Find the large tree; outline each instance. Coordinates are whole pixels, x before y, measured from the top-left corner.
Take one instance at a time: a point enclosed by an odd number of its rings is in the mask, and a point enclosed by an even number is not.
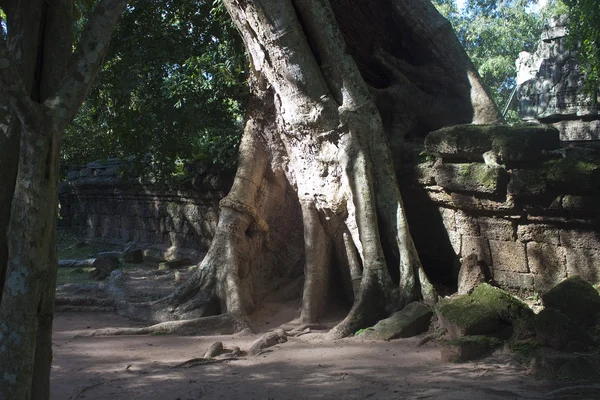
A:
[[[2,15],[0,38],[0,90],[2,107],[0,141],[0,399],[48,399],[51,356],[51,333],[56,275],[56,231],[58,168],[61,134],[74,116],[86,95],[100,66],[112,32],[127,0],[100,0],[92,13],[77,48],[73,54],[73,0],[0,0]]]
[[[122,311],[159,321],[182,320],[159,325],[157,329],[173,328],[197,329],[220,322],[238,330],[248,326],[247,315],[268,294],[279,291],[289,297],[294,280],[303,280],[301,311],[295,325],[317,325],[336,286],[351,304],[345,318],[329,332],[330,337],[344,337],[415,300],[435,301],[436,293],[420,262],[411,237],[395,173],[405,137],[422,138],[428,131],[454,123],[499,123],[499,113],[481,83],[477,71],[465,53],[447,20],[442,17],[428,0],[355,1],[347,0],[224,0],[243,39],[250,58],[252,94],[240,150],[238,171],[231,192],[220,202],[220,219],[211,248],[190,279],[167,298],[141,305],[121,304]]]

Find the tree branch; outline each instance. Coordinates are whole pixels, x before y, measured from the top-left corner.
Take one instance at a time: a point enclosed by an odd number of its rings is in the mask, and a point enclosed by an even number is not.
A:
[[[5,35],[0,35],[0,84],[2,87],[2,92],[8,99],[10,105],[23,125],[29,127],[39,122],[41,117],[41,111],[39,105],[32,100],[26,88],[22,78],[17,68],[17,65],[8,48]]]
[[[53,111],[60,132],[66,127],[74,117],[81,104],[84,100],[102,64],[110,39],[118,20],[126,6],[131,1],[125,0],[100,0],[89,20],[67,72],[56,93],[48,98],[43,104]]]

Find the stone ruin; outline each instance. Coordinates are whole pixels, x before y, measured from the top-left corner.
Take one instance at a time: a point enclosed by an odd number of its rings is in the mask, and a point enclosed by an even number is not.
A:
[[[454,287],[468,267],[474,269],[474,276],[487,281],[492,280],[502,288],[519,292],[544,292],[568,277],[577,275],[592,283],[600,282],[600,153],[594,144],[600,144],[600,123],[597,94],[590,96],[583,90],[583,80],[575,53],[567,49],[565,21],[564,17],[552,21],[544,33],[539,48],[534,54],[522,53],[519,59],[518,92],[520,117],[535,123],[515,128],[497,126],[477,127],[466,125],[446,128],[430,133],[424,143],[408,143],[402,171],[399,176],[412,235],[426,270],[439,283]],[[204,252],[210,243],[218,220],[219,200],[226,194],[229,182],[222,186],[217,175],[199,171],[186,185],[175,187],[123,179],[118,172],[124,165],[117,159],[103,163],[96,162],[72,170],[60,187],[61,226],[91,239],[114,243],[136,243],[162,249],[163,257],[174,251]]]
[[[567,16],[561,16],[550,21],[542,35],[540,43],[535,53],[522,52],[517,61],[518,108],[520,117],[525,120],[551,124],[559,130],[561,140],[570,142],[593,141],[600,141],[600,116],[598,112],[599,91],[592,94],[585,91],[584,77],[581,71],[581,66],[577,58],[577,52],[570,49],[567,37]]]

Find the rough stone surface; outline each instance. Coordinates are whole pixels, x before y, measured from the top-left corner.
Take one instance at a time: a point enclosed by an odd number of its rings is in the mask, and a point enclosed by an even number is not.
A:
[[[476,254],[472,254],[463,259],[458,277],[458,294],[462,295],[471,293],[477,286],[486,281],[487,270],[482,261],[479,261]]]
[[[476,255],[478,261],[482,261],[484,263],[488,266],[492,264],[492,259],[490,251],[488,241],[484,238],[480,237],[464,236],[463,234],[462,239],[461,251],[460,253],[463,258],[469,257],[471,255]]]
[[[479,217],[478,220],[480,231],[481,236],[485,237],[492,240],[505,241],[514,241],[514,231],[513,222],[505,219],[484,217]]]
[[[474,336],[465,336],[459,339],[444,342],[441,348],[441,357],[443,361],[452,362],[463,362],[483,358],[489,355],[503,343],[500,340],[485,336],[478,335]]]
[[[537,378],[550,379],[566,379],[576,381],[600,381],[600,356],[591,354],[575,354],[560,352],[553,352],[545,351],[537,355],[532,359],[530,369],[531,373]]]
[[[529,224],[525,225],[519,225],[517,228],[517,236],[520,241],[527,242],[532,241],[542,243],[546,243],[558,246],[560,245],[559,230],[551,225],[543,224]]]
[[[593,249],[573,248],[565,247],[566,262],[567,274],[569,277],[574,276],[580,276],[587,281],[595,283],[600,281],[600,249]]]
[[[552,122],[560,131],[560,138],[565,141],[600,140],[600,129],[598,113],[597,93],[591,95],[586,92],[581,67],[577,59],[577,52],[571,49],[566,43],[566,18],[561,17],[551,20],[535,53],[522,52],[517,62],[518,68],[518,75],[517,82],[519,86],[517,97],[519,104],[519,115],[525,119]]]
[[[502,162],[523,161],[531,161],[540,159],[545,151],[556,149],[560,146],[558,130],[553,127],[546,125],[526,124],[517,126],[499,125],[461,125],[446,127],[430,133],[425,139],[425,147],[428,152],[445,160],[458,162],[473,161],[481,162],[485,153],[491,150],[498,160]]]
[[[565,280],[543,295],[542,299],[546,308],[552,308],[560,311],[578,324],[589,327],[595,326],[600,320],[600,295],[594,287],[580,277],[575,276]]]
[[[489,240],[490,251],[492,259],[492,263],[494,271],[508,271],[520,273],[525,273],[529,272],[525,250],[525,246],[518,242]]]
[[[447,330],[448,336],[452,339],[458,339],[467,335],[478,335],[496,331],[499,327],[500,320],[496,312],[487,306],[476,302],[469,296],[464,295],[442,300],[438,305],[436,309],[439,320],[442,327]]]
[[[435,179],[437,184],[450,191],[474,192],[487,193],[495,193],[504,191],[504,186],[508,180],[505,170],[499,167],[492,166],[488,166],[482,163],[456,164],[449,164],[439,163],[436,167],[436,172]]]
[[[579,325],[576,322],[557,310],[552,308],[546,308],[535,316],[536,338],[540,345],[549,347],[557,350],[576,351],[587,351],[594,343],[593,338]]]
[[[556,246],[549,244],[531,242],[527,244],[527,257],[530,270],[535,274],[535,281],[534,286],[537,291],[547,291],[566,278],[567,274],[564,251],[563,247]]]
[[[513,337],[518,340],[529,338],[535,334],[534,321],[534,313],[524,302],[505,291],[485,283],[478,286],[473,292],[471,296],[475,301],[486,306],[495,311],[502,321],[513,326]]]
[[[376,325],[362,332],[360,336],[371,339],[390,340],[400,338],[412,337],[427,331],[433,314],[430,308],[424,304],[419,302],[414,302],[409,304],[401,310],[395,313],[390,317],[379,321]]]

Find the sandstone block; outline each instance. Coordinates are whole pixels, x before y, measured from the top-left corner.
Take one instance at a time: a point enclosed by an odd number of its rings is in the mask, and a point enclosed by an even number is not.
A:
[[[524,242],[528,242],[532,241],[542,243],[546,243],[554,245],[560,245],[559,230],[551,225],[543,224],[528,224],[526,225],[519,225],[517,228],[517,234],[518,240]]]
[[[478,260],[483,262],[488,266],[492,265],[492,259],[488,242],[485,238],[480,237],[466,236],[462,236],[462,240],[461,249],[460,253],[461,257],[465,258],[473,254],[476,255]]]
[[[494,281],[498,283],[502,287],[508,288],[525,290],[534,288],[534,275],[531,273],[518,273],[511,271],[494,270],[493,273]]]
[[[474,192],[490,194],[504,192],[505,185],[508,179],[505,170],[500,167],[489,166],[483,163],[455,164],[438,163],[436,167],[435,176],[436,183],[440,186],[450,191],[467,192]]]
[[[412,337],[427,331],[433,314],[430,308],[424,304],[419,302],[414,302],[409,304],[401,310],[395,313],[390,317],[379,321],[376,325],[362,332],[360,336],[372,339],[390,340],[400,338]]]
[[[560,236],[561,244],[566,247],[577,248],[581,248],[596,249],[600,248],[600,231],[595,230],[569,229],[560,230]]]
[[[573,248],[565,247],[567,274],[569,277],[577,275],[588,281],[593,283],[600,282],[600,249],[593,249]]]
[[[527,244],[527,257],[530,270],[534,273],[535,277],[534,288],[539,291],[546,291],[566,278],[567,274],[565,256],[563,247],[556,246],[549,244],[531,242]]]
[[[479,217],[478,222],[481,236],[491,240],[508,241],[512,241],[514,234],[514,230],[512,221],[504,219],[497,218]]]
[[[517,242],[503,241],[489,240],[489,244],[494,272],[499,270],[506,271],[510,271],[520,273],[525,273],[529,272],[526,255],[525,246],[521,243]]]
[[[456,210],[455,216],[456,226],[457,232],[458,232],[464,235],[475,236],[479,236],[479,226],[476,218],[460,210]]]

